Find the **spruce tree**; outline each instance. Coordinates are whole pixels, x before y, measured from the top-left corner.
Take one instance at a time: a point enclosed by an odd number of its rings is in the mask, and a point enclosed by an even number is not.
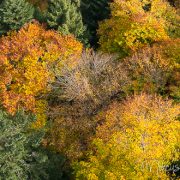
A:
[[[43,11],[47,9],[48,4],[48,0],[27,0],[28,2],[39,8],[39,9]]]
[[[47,23],[49,27],[59,31],[60,32],[64,34],[75,34],[73,35],[79,39],[79,40],[84,41],[84,36],[85,26],[83,25],[82,18],[79,8],[80,8],[80,1],[78,0],[50,0],[49,3],[47,17]]]
[[[43,179],[47,176],[44,170],[44,164],[46,164],[47,156],[43,152],[39,151],[40,147],[40,143],[42,139],[44,133],[41,131],[33,131],[29,129],[32,122],[36,119],[31,115],[27,115],[23,112],[19,112],[14,116],[9,115],[4,112],[0,110],[0,180],[16,180],[23,179],[21,180],[34,179]]]
[[[81,0],[81,9],[83,20],[83,21],[87,26],[87,28],[89,32],[89,40],[91,45],[95,47],[97,46],[98,39],[96,31],[97,31],[98,27],[98,22],[108,18],[110,13],[109,3],[113,1],[111,0]]]
[[[34,10],[33,6],[30,4],[25,0],[3,0],[3,1],[0,5],[0,34],[3,34],[9,31],[10,30],[17,30],[21,28],[22,26],[33,18]]]

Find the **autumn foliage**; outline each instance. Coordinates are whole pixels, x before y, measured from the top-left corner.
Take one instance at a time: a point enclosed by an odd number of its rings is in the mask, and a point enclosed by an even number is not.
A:
[[[0,27],[4,33],[0,38],[0,133],[0,172],[3,179],[55,179],[103,180],[164,180],[180,178],[180,98],[180,18],[178,0],[57,0],[17,0],[21,3],[20,7],[16,0],[3,0],[0,7],[3,23]],[[32,10],[30,20],[25,22],[26,17],[20,12],[28,12],[29,6]],[[15,23],[19,28],[10,28]],[[24,22],[20,23],[19,18]],[[80,43],[76,37],[80,39]]]
[[[0,96],[1,104],[9,113],[14,114],[18,108],[24,108],[27,110],[35,111],[38,99],[41,99],[43,94],[50,90],[48,83],[53,82],[54,78],[53,72],[57,71],[59,72],[64,64],[70,68],[76,64],[76,59],[81,53],[82,45],[78,42],[71,36],[63,36],[54,31],[46,31],[41,25],[36,22],[25,25],[19,32],[12,32],[7,36],[0,38],[0,80],[1,78],[0,87]]]
[[[93,141],[93,151],[89,153],[87,161],[82,161],[75,165],[76,175],[77,179],[131,179],[146,179],[150,178],[154,179],[158,178],[163,179],[168,179],[168,176],[163,168],[179,158],[179,152],[178,154],[180,140],[179,137],[180,127],[180,123],[177,119],[179,113],[180,107],[179,105],[173,105],[171,100],[164,100],[160,97],[143,94],[129,99],[123,104],[119,103],[113,103],[107,110],[100,115],[105,122],[97,128],[96,137]]]
[[[129,90],[136,93],[142,91],[150,93],[160,93],[164,95],[168,93],[175,97],[179,95],[178,89],[180,81],[179,78],[179,73],[180,61],[179,63],[180,55],[179,57],[180,52],[179,48],[180,42],[178,38],[174,40],[170,40],[156,43],[150,47],[146,47],[134,53],[133,55],[123,59],[122,62],[124,66],[132,80]]]
[[[169,37],[169,33],[173,28],[177,30],[178,29],[175,25],[173,26],[175,20],[180,17],[176,14],[176,10],[171,7],[168,2],[160,0],[149,1],[129,0],[128,1],[124,0],[115,0],[111,5],[111,15],[110,19],[108,19],[100,23],[100,27],[98,31],[100,38],[99,42],[101,50],[108,52],[117,52],[123,57],[127,55],[131,52],[143,47],[143,46],[147,45],[163,40],[167,40]]]
[[[65,154],[71,161],[78,158],[83,156],[83,152],[87,150],[87,146],[89,139],[93,134],[95,129],[96,123],[96,119],[93,119],[93,115],[97,113],[100,109],[110,102],[118,93],[123,94],[126,88],[129,83],[129,79],[126,71],[121,65],[117,63],[116,56],[101,53],[88,50],[82,54],[78,61],[77,66],[76,66],[70,70],[66,68],[63,68],[63,72],[60,74],[56,73],[57,80],[53,84],[49,103],[51,107],[49,113],[53,119],[53,123],[48,133],[47,132],[47,137],[44,141],[44,145],[58,152]]]

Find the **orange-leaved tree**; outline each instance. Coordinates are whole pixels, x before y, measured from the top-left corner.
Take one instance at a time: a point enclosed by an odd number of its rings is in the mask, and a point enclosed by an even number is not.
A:
[[[26,25],[21,29],[17,32],[12,32],[7,36],[2,37],[0,40],[0,103],[9,113],[14,114],[19,108],[23,108],[28,111],[36,111],[41,114],[43,113],[41,108],[45,106],[45,104],[42,100],[42,95],[50,90],[49,86],[48,86],[50,82],[53,82],[54,76],[54,71],[60,71],[63,65],[65,65],[70,68],[76,64],[76,60],[78,56],[80,56],[82,49],[82,44],[77,41],[74,37],[68,36],[63,36],[54,31],[47,31],[37,22],[32,22]]]
[[[82,161],[76,164],[74,168],[75,168],[77,179],[155,179],[169,179],[164,168],[174,161],[178,160],[179,156],[180,132],[180,123],[177,119],[179,113],[180,107],[179,105],[173,105],[171,100],[164,100],[160,97],[143,94],[127,99],[124,104],[118,103],[114,103],[104,112],[99,116],[105,122],[97,128],[96,137],[93,142],[93,149],[91,153],[89,153],[87,161]]]
[[[179,88],[180,80],[179,70],[180,66],[180,39],[177,38],[172,40],[155,43],[150,47],[146,47],[134,53],[133,55],[123,59],[122,62],[125,68],[129,74],[129,76],[132,80],[129,90],[133,92],[140,92],[159,93],[162,95],[167,95],[177,99],[178,100],[180,96],[180,92]]]
[[[99,42],[100,44],[101,50],[108,52],[118,52],[122,57],[128,55],[132,51],[134,51],[146,45],[163,40],[167,40],[174,31],[175,34],[178,30],[177,23],[175,23],[179,18],[179,17],[175,9],[169,5],[169,3],[163,0],[141,0],[143,1],[135,0],[115,0],[111,5],[111,15],[110,19],[108,19],[100,23],[100,27],[98,31],[100,38]]]

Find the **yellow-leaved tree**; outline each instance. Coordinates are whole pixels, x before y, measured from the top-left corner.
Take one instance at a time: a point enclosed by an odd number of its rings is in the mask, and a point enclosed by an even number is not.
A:
[[[122,58],[127,55],[132,51],[134,51],[142,47],[159,41],[166,40],[171,36],[177,34],[178,30],[178,25],[177,21],[180,20],[178,15],[173,7],[171,7],[169,3],[164,0],[141,0],[143,1],[135,0],[114,0],[111,4],[111,15],[110,19],[108,19],[100,23],[100,26],[98,32],[100,38],[99,42],[101,50],[108,52],[118,52]]]
[[[164,167],[168,166],[172,161],[176,161],[179,157],[180,131],[180,123],[177,119],[179,113],[180,107],[179,105],[173,105],[171,100],[163,100],[161,97],[142,94],[128,99],[122,104],[117,102],[112,104],[107,110],[100,114],[98,118],[100,118],[105,122],[97,128],[96,138],[93,141],[92,150],[88,155],[87,160],[76,163],[74,167],[77,179],[102,180],[139,179],[169,179],[167,175]]]
[[[0,103],[9,113],[13,114],[20,108],[24,108],[25,110],[35,112],[39,118],[39,120],[35,126],[40,126],[44,124],[45,117],[44,110],[45,112],[46,103],[42,97],[50,90],[49,83],[53,82],[54,78],[54,71],[61,71],[61,68],[65,65],[69,68],[75,66],[77,57],[79,57],[82,51],[82,44],[75,39],[74,37],[70,36],[63,36],[54,31],[50,30],[46,31],[43,26],[36,22],[31,22],[20,29],[19,32],[12,32],[8,35],[0,38]]]

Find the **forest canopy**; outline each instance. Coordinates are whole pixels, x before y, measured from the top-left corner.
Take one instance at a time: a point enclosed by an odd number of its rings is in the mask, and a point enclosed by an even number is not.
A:
[[[180,179],[180,174],[180,78],[180,7],[179,0],[32,0],[1,0],[0,5],[0,180],[74,180],[133,180]]]

